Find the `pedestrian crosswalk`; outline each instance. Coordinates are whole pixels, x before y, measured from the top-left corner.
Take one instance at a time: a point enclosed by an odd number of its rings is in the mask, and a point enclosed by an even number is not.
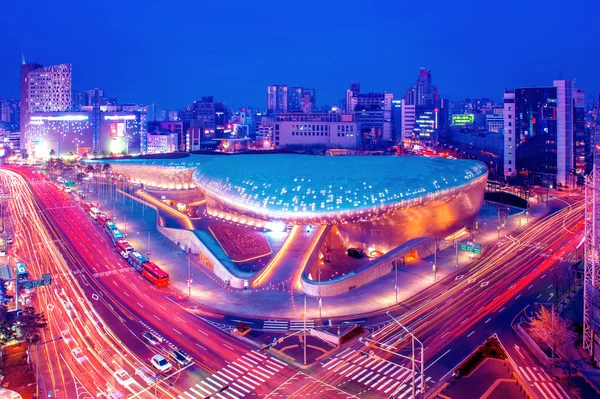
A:
[[[560,384],[553,382],[550,376],[542,368],[534,367],[519,367],[521,374],[528,384],[536,387],[540,392],[543,398],[548,399],[568,399],[570,397],[565,391]]]
[[[269,320],[263,322],[263,329],[266,330],[283,331],[287,331],[288,329],[288,321]]]
[[[180,395],[178,395],[178,399],[199,399],[208,397],[226,399],[238,399],[246,397],[259,386],[278,373],[286,367],[286,363],[253,350],[243,355],[225,367],[200,382],[189,388]]]
[[[305,325],[305,321],[303,320],[291,320],[290,323],[290,330],[292,331],[303,330]],[[314,328],[314,320],[306,320],[306,329],[310,329]]]
[[[345,378],[347,382],[352,382],[364,385],[368,389],[385,396],[403,399],[413,398],[412,393],[412,372],[409,368],[382,358],[371,356],[367,357],[363,356],[364,352],[355,350],[351,348],[347,348],[322,365],[322,367]],[[420,385],[421,377],[419,373],[415,373],[415,379],[417,382],[415,390],[416,397],[420,392]],[[432,377],[426,377],[423,382],[428,383]]]

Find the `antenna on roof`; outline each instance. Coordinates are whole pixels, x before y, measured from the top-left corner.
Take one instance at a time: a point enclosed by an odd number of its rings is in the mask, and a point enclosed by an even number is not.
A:
[[[21,56],[22,60],[22,65],[25,65],[26,63],[23,50],[22,51],[22,58]]]

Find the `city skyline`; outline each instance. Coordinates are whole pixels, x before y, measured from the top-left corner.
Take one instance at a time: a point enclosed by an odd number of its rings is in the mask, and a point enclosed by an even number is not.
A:
[[[544,19],[530,17],[541,10],[540,3],[521,5],[513,19],[527,18],[527,24],[516,24],[509,32],[489,33],[490,21],[501,27],[513,8],[485,10],[472,4],[431,7],[431,18],[440,13],[447,16],[428,30],[421,29],[416,36],[402,34],[426,23],[427,19],[418,16],[418,7],[411,5],[398,6],[392,3],[364,6],[348,1],[345,8],[324,4],[317,6],[273,5],[269,7],[252,7],[238,1],[229,11],[220,6],[188,4],[187,11],[141,7],[135,3],[68,6],[69,1],[58,1],[49,6],[40,2],[27,10],[20,4],[7,4],[7,30],[20,31],[15,21],[30,20],[32,27],[0,45],[0,97],[18,97],[17,79],[22,51],[28,62],[39,62],[44,65],[73,63],[73,89],[84,91],[98,86],[124,103],[154,103],[166,108],[180,108],[205,95],[210,95],[234,108],[240,106],[266,107],[266,86],[276,84],[311,87],[317,91],[318,105],[338,105],[350,81],[360,81],[364,92],[392,92],[399,99],[415,80],[421,65],[429,68],[442,97],[457,100],[486,97],[501,101],[504,88],[542,86],[562,75],[564,79],[577,78],[577,85],[585,89],[588,96],[598,92],[598,83],[593,70],[598,61],[594,52],[588,51],[585,37],[593,36],[592,27],[586,20],[596,14],[588,8],[561,10],[545,2]],[[141,27],[154,23],[159,14],[164,20],[177,19],[179,23],[171,29],[155,30],[150,34]],[[549,52],[546,46],[534,46],[522,38],[538,36],[540,31],[552,41],[554,52]],[[212,32],[195,48],[193,27],[195,21],[202,21],[203,31]],[[104,35],[98,35],[85,22],[85,15],[93,15],[103,22]],[[298,26],[276,36],[272,20],[288,20],[284,26]],[[371,29],[348,30],[346,21],[353,21],[360,14],[362,24]],[[323,25],[319,31],[301,28],[307,23]],[[53,46],[43,45],[38,39],[41,34],[47,35]],[[129,24],[118,23],[123,14],[133,15]],[[557,37],[551,33],[559,23],[563,33]],[[453,40],[439,40],[449,35]],[[216,18],[204,18],[208,13]],[[80,51],[86,47],[95,51]]]

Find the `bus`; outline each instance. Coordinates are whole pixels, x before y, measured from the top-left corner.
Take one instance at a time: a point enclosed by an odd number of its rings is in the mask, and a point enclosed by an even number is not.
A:
[[[101,212],[100,210],[94,207],[91,207],[89,211],[89,215],[94,219],[96,220],[98,216]]]
[[[148,259],[138,252],[134,250],[135,251],[131,252],[127,258],[128,263],[132,266],[139,272],[141,273],[143,269],[143,264],[149,261],[148,260]]]
[[[16,266],[17,276],[17,280],[27,280],[29,279],[28,272],[24,263],[17,263]]]
[[[119,254],[124,258],[127,259],[130,253],[134,251],[134,250],[127,241],[121,239],[117,241],[116,245],[116,249]]]
[[[110,235],[110,231],[118,228],[112,220],[106,220],[105,222],[104,229],[106,233]]]
[[[116,228],[115,229],[111,229],[109,232],[107,229],[107,232],[112,241],[115,246],[117,242],[118,241],[123,239],[123,236],[121,232]]]
[[[165,272],[152,262],[144,262],[143,265],[142,274],[146,279],[155,284],[159,288],[167,286],[169,282],[169,274]]]
[[[106,222],[112,220],[106,214],[102,213],[98,215],[96,221],[101,225],[99,226],[105,227]]]

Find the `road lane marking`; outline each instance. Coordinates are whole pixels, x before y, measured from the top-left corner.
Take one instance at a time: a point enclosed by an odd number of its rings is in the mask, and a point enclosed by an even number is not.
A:
[[[529,286],[528,289],[531,289],[533,286],[533,284]]]
[[[450,333],[448,332],[445,333],[445,334],[440,337],[440,339],[442,339]]]
[[[222,343],[223,345],[224,346],[233,351],[234,351],[234,348],[231,347],[224,343]]]
[[[153,315],[154,317],[160,321],[162,320],[157,316],[154,314]]]
[[[139,306],[139,307],[144,308],[143,305],[142,305],[138,302],[135,303]]]
[[[491,318],[488,318],[485,322],[486,325],[490,320],[491,322]]]
[[[469,319],[468,316],[467,318],[463,320],[460,324],[461,325]]]
[[[174,331],[181,335],[183,334],[177,330],[178,329],[173,328]]]
[[[197,343],[196,344],[197,346],[205,350],[208,350],[206,348],[201,345]]]
[[[199,329],[198,330],[198,331],[206,336],[207,336],[209,335],[205,332]]]
[[[539,294],[536,298],[537,299],[539,299],[542,295],[543,294]]]
[[[471,333],[466,336],[469,337],[475,333],[475,331],[472,331]]]
[[[514,298],[517,299],[522,296],[520,295],[522,294],[520,294],[516,297]]]
[[[505,308],[506,307],[502,307],[498,312],[502,312]]]

